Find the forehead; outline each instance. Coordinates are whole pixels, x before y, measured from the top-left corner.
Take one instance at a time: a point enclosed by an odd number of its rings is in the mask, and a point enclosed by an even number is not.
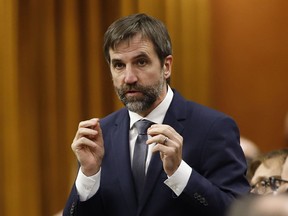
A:
[[[138,34],[131,38],[121,42],[116,45],[115,45],[114,49],[110,48],[109,52],[110,54],[111,60],[114,59],[131,58],[136,57],[136,56],[145,54],[145,55],[153,57],[156,55],[153,44],[150,40]]]
[[[268,178],[272,176],[281,176],[282,168],[282,161],[277,158],[272,158],[267,160],[263,163],[261,163],[255,172],[255,173],[251,181],[253,183],[255,183],[262,178]]]

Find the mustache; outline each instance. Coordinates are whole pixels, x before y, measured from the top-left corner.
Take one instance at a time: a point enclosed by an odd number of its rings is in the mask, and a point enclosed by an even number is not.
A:
[[[144,86],[137,84],[126,84],[121,87],[121,92],[126,92],[124,93],[131,91],[138,91],[142,92],[146,91],[146,88]]]

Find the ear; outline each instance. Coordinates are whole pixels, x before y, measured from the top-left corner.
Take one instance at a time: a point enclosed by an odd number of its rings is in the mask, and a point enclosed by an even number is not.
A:
[[[165,79],[169,78],[171,76],[172,64],[173,59],[172,55],[168,55],[165,59],[164,61],[164,65],[163,66]]]

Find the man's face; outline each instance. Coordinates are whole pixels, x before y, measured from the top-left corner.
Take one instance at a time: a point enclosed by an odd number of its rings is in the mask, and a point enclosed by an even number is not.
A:
[[[268,159],[258,167],[253,176],[251,180],[251,185],[255,185],[255,184],[268,179],[270,177],[274,177],[281,178],[282,167],[283,163],[279,157],[275,157],[277,158],[272,158]],[[270,193],[272,192],[271,188],[267,187],[266,192],[264,194]]]
[[[113,82],[117,95],[126,107],[130,110],[144,116],[148,114],[152,110],[164,99],[167,91],[166,80],[171,75],[172,56],[167,56],[162,66],[156,53],[152,42],[136,34],[132,39],[122,42],[116,46],[114,50],[110,49],[110,68]]]

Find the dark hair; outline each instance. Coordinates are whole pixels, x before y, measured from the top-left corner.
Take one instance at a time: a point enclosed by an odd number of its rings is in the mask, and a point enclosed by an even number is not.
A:
[[[112,23],[107,30],[104,36],[104,45],[103,47],[104,51],[104,55],[107,62],[110,63],[110,59],[109,50],[110,48],[114,49],[121,42],[127,40],[129,41],[132,38],[137,34],[141,34],[145,38],[149,39],[153,44],[156,52],[162,65],[164,64],[164,60],[168,55],[172,54],[172,49],[171,40],[168,32],[164,24],[159,20],[145,14],[141,13],[139,14],[135,14],[121,18]]]

